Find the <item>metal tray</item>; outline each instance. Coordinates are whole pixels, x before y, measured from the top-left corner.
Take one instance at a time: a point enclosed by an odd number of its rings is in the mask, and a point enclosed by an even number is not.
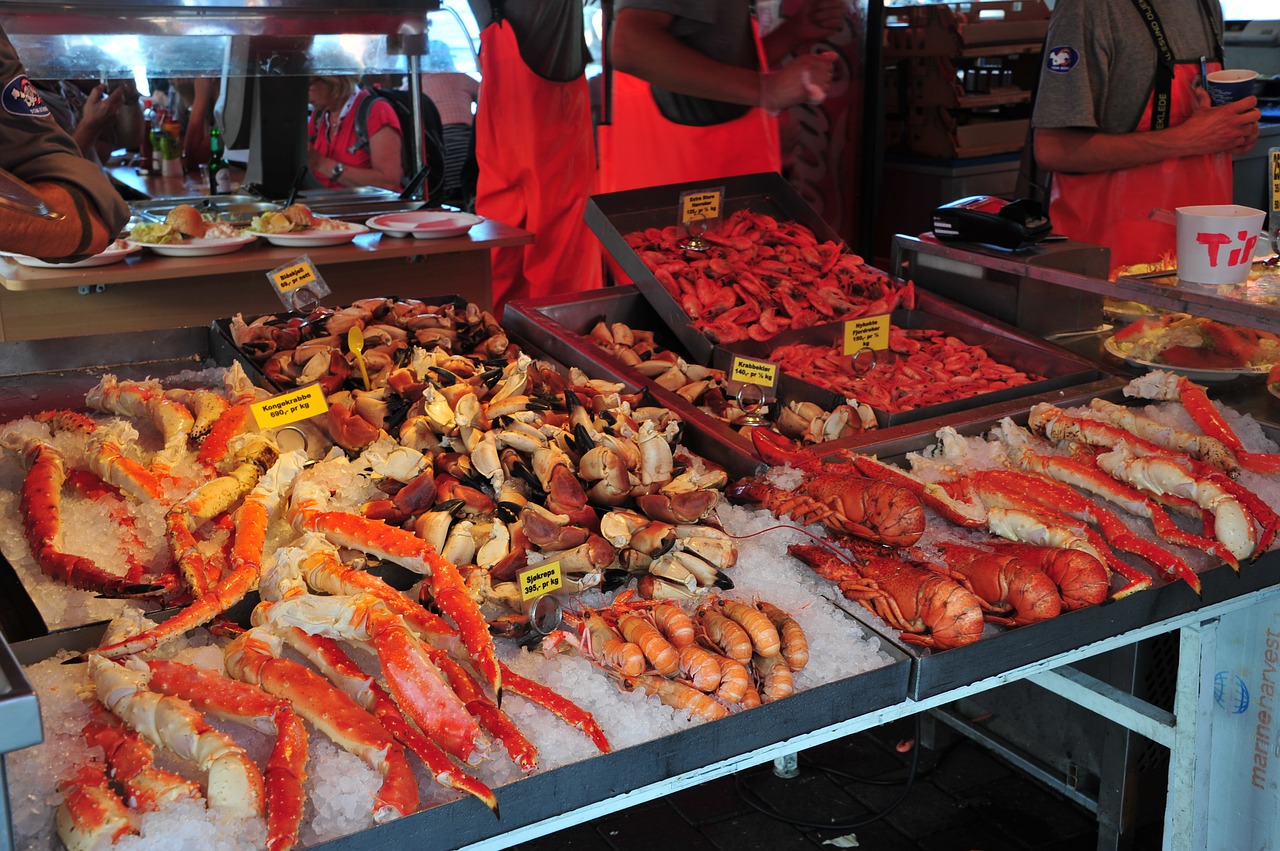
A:
[[[1202,597],[1181,581],[1163,582],[1158,577],[1153,587],[1118,600],[1109,600],[1099,605],[1064,613],[1048,621],[999,631],[970,645],[934,652],[902,643],[894,631],[886,629],[859,611],[857,615],[914,659],[909,697],[923,699],[1091,644],[1099,644],[1124,632],[1280,583],[1280,551],[1269,551],[1255,560],[1241,565],[1239,576],[1225,563],[1201,572]],[[935,442],[931,434],[922,434],[870,446],[862,450],[891,463],[903,464],[903,456],[909,451],[919,451]],[[965,436],[983,434],[1000,420],[985,418],[951,424]],[[1122,404],[1126,399],[1117,391],[1104,394],[1079,395],[1057,402],[1062,407],[1081,405],[1098,396]],[[1280,438],[1280,428],[1263,426],[1272,439]],[[1024,425],[1029,408],[1012,418]]]
[[[597,321],[624,322],[634,327],[654,331],[656,343],[684,357],[687,352],[635,286],[621,286],[557,296],[507,302],[501,321],[504,328],[524,346],[537,346],[552,360],[569,367],[576,367],[591,375],[603,374],[630,386],[643,387],[661,404],[676,413],[686,424],[685,440],[696,452],[721,464],[736,478],[756,474],[762,466],[749,441],[724,422],[704,413],[675,393],[667,390],[604,352],[585,336]]]
[[[257,369],[223,338],[206,327],[189,327],[163,330],[77,337],[72,346],[65,340],[54,339],[0,343],[0,422],[18,419],[51,409],[84,410],[86,393],[106,374],[113,374],[122,379],[139,380],[171,376],[181,372],[229,365],[238,359],[252,379]],[[0,630],[12,643],[48,633],[48,628],[7,558],[0,554],[0,592],[6,601],[0,608]]]
[[[1052,343],[1028,335],[1011,326],[983,316],[939,296],[920,290],[914,310],[896,310],[891,315],[891,324],[906,329],[935,329],[956,337],[970,344],[983,346],[994,359],[1022,371],[1045,376],[1041,380],[948,402],[901,411],[875,410],[880,427],[885,427],[951,415],[981,405],[998,403],[1097,380],[1104,375],[1095,363]],[[778,346],[799,343],[822,345],[839,344],[843,339],[843,323],[829,323],[808,328],[784,332],[768,341],[739,341],[717,349],[712,361],[727,363],[733,354],[767,361]],[[829,410],[845,402],[843,395],[783,372],[779,384],[779,398],[812,401]]]
[[[876,669],[802,691],[785,699],[640,744],[539,773],[496,788],[502,819],[496,819],[470,797],[442,804],[374,828],[353,833],[315,847],[330,849],[456,848],[500,837],[508,832],[595,804],[753,751],[904,702],[913,662],[893,645],[881,641],[881,649],[895,661]],[[16,658],[28,666],[64,650],[79,652],[98,645],[107,625],[94,624],[15,644]],[[10,750],[41,742],[38,712],[33,719],[23,719],[22,733],[27,739]],[[233,619],[248,619],[248,601],[229,613]],[[168,611],[149,616],[162,620]],[[0,719],[6,705],[0,702]],[[28,704],[36,706],[33,694]]]
[[[727,215],[740,209],[747,209],[804,225],[814,233],[819,242],[831,241],[843,245],[844,241],[778,173],[762,173],[702,181],[697,184],[676,184],[590,196],[584,218],[610,256],[638,288],[694,359],[702,365],[709,364],[713,343],[692,326],[688,314],[657,280],[624,238],[624,234],[650,227],[665,227],[678,222],[677,212],[680,193],[691,189],[724,187],[723,208]]]
[[[281,209],[281,204],[264,200],[252,195],[203,195],[197,196],[159,199],[133,202],[130,206],[135,215],[147,221],[164,222],[171,209],[184,204],[194,207],[204,214],[214,215],[219,220],[238,226],[247,226],[253,217],[269,211]]]
[[[648,387],[651,394],[682,417],[691,428],[701,434],[700,439],[719,443],[744,460],[729,469],[733,475],[748,476],[763,468],[750,441],[723,421],[708,415],[607,354],[586,337],[597,321],[620,322],[655,332],[657,343],[683,355],[687,351],[636,286],[619,286],[567,295],[508,302],[501,321],[509,332],[525,340],[537,340],[553,360],[588,371],[602,368],[633,383]],[[1097,379],[1081,378],[1086,383],[1064,388],[1039,387],[1034,395],[1004,398],[977,397],[959,402],[953,411],[965,410],[974,418],[1007,416],[1023,411],[1036,401],[1060,402],[1068,394],[1088,393],[1096,395],[1121,387],[1126,380],[1098,373],[1090,360],[1078,360],[1083,370],[1093,369]],[[932,419],[907,419],[876,430],[866,431],[844,439],[821,444],[822,451],[870,446],[904,436],[933,433],[938,424]],[[921,293],[917,303],[931,313],[944,318],[970,318],[981,327],[991,327],[991,333],[1018,332],[933,295]],[[794,392],[810,393],[818,389],[804,382],[786,381],[780,387],[780,404],[785,404]]]

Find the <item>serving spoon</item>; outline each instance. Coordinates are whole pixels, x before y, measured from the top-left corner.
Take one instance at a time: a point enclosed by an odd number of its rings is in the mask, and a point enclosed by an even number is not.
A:
[[[370,383],[363,354],[364,346],[364,340],[362,330],[358,325],[353,325],[348,331],[348,348],[355,356],[365,391],[371,390]]]

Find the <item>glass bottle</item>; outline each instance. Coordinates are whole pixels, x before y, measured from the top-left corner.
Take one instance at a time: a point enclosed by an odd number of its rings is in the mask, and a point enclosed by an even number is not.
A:
[[[228,161],[225,156],[224,143],[218,127],[213,127],[210,132],[210,158],[207,169],[210,191],[211,195],[229,194],[231,190],[231,174]]]

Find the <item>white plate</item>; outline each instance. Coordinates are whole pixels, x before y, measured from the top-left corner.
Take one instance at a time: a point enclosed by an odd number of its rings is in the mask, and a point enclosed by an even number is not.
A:
[[[1264,376],[1270,371],[1270,365],[1238,368],[1206,368],[1202,369],[1183,367],[1162,363],[1149,361],[1123,354],[1114,342],[1114,337],[1109,337],[1104,342],[1104,347],[1107,352],[1131,365],[1150,369],[1167,371],[1187,378],[1198,383],[1210,383],[1230,381],[1243,376]]]
[[[436,239],[460,236],[464,234],[476,225],[484,221],[483,217],[467,213],[440,211],[409,211],[384,214],[370,218],[366,223],[369,227],[391,235],[401,237],[410,235],[423,239]]]
[[[356,236],[368,232],[368,227],[354,223],[346,223],[346,228],[342,230],[330,230],[310,229],[285,233],[263,233],[250,230],[245,232],[261,237],[276,246],[289,247],[317,247],[343,244],[352,241]]]
[[[130,244],[145,247],[160,255],[177,257],[210,256],[232,253],[255,241],[256,237],[248,233],[237,237],[212,239],[200,238],[192,238],[180,243],[159,244],[134,242],[130,239]]]
[[[137,243],[125,243],[118,246],[115,244],[98,254],[73,263],[53,263],[24,255],[16,254],[10,255],[17,262],[26,266],[41,268],[53,268],[57,269],[94,267],[108,265],[121,261],[126,257],[140,251],[142,246]]]

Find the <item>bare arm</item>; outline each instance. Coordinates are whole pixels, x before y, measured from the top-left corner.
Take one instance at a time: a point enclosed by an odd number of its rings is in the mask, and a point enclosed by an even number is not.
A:
[[[1197,110],[1184,122],[1166,130],[1117,134],[1085,129],[1036,129],[1034,139],[1036,162],[1045,170],[1066,173],[1088,173],[1134,167],[1177,157],[1225,152],[1235,154],[1249,151],[1257,140],[1260,114],[1253,96],[1219,107],[1210,106],[1207,92],[1197,89]]]
[[[77,189],[61,183],[43,182],[31,185],[49,209],[64,214],[62,219],[52,220],[22,213],[0,207],[0,250],[8,251],[43,258],[58,258],[97,254],[106,249],[115,237],[99,214],[93,202]]]
[[[778,26],[762,39],[768,63],[772,68],[792,53],[807,47],[814,42],[824,38],[840,28],[847,13],[846,0],[811,0],[794,14],[788,17]]]
[[[343,186],[374,186],[398,192],[402,189],[401,182],[403,175],[400,132],[390,126],[382,126],[369,137],[370,168],[346,166],[338,181]],[[319,154],[315,148],[308,147],[308,166],[314,174],[329,176],[337,164],[337,160]]]
[[[625,8],[619,12],[612,36],[613,62],[619,70],[636,76],[666,90],[697,97],[737,104],[778,109],[813,99],[805,79],[825,89],[833,75],[833,61],[821,56],[802,56],[777,72],[771,73],[738,67],[717,61],[684,44],[670,34],[669,28],[674,16],[661,12]]]

